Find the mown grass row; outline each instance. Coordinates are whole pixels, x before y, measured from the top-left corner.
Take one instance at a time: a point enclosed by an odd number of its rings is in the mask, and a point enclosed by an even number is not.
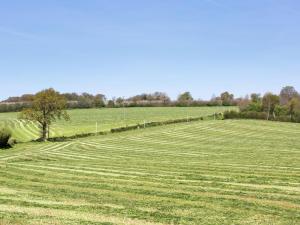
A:
[[[0,221],[9,224],[290,224],[300,224],[300,125],[260,121],[229,121],[205,121],[171,125],[102,136],[85,138],[66,142],[41,144],[37,143],[20,144],[13,150],[0,152]]]
[[[235,109],[235,107],[183,107],[185,108],[177,107],[159,107],[151,108],[136,108],[114,109],[92,109],[70,110],[69,113],[72,121],[57,121],[51,126],[50,133],[51,138],[56,137],[66,136],[66,137],[92,133],[99,132],[105,132],[109,131],[113,128],[133,126],[134,125],[147,123],[155,121],[156,122],[189,118],[202,117],[222,112],[229,109]],[[38,124],[17,119],[19,114],[15,113],[0,113],[0,126],[5,126],[11,129],[13,133],[13,137],[17,139],[20,142],[25,142],[37,139],[40,135],[40,129]]]

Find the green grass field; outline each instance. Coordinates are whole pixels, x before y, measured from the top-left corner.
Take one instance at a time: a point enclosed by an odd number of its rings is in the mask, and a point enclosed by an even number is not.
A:
[[[227,121],[204,121],[171,125],[102,136],[92,137],[57,143],[26,143],[17,145],[14,149],[0,151],[0,224],[71,224],[101,224],[105,225],[120,224],[142,225],[167,224],[215,224],[230,225],[234,224],[291,225],[300,224],[300,124],[259,121],[225,120]]]
[[[88,133],[92,133],[96,132],[96,121],[98,124],[98,131],[107,131],[113,128],[129,125],[132,125],[146,121],[161,121],[173,119],[179,119],[189,117],[197,117],[211,115],[214,113],[222,112],[228,109],[234,109],[235,107],[188,107],[183,108],[177,107],[167,108],[169,107],[157,107],[153,108],[142,108],[108,109],[92,109],[72,110],[68,111],[71,117],[71,121],[65,122],[60,120],[52,125],[50,133],[51,137],[64,136],[71,136],[77,134]],[[40,129],[36,123],[28,122],[22,120],[18,120],[18,113],[0,113],[0,125],[11,128],[14,137],[19,141],[24,142],[39,138]]]

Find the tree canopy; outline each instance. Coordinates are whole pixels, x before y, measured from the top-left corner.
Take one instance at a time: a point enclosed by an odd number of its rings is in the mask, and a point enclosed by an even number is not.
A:
[[[252,94],[250,99],[244,99],[239,102],[240,112],[242,113],[237,116],[249,118],[264,118],[268,120],[275,120],[288,122],[289,121],[296,122],[300,122],[300,96],[294,87],[290,86],[286,86],[282,90],[279,96],[270,92],[266,93],[262,99],[259,94]]]
[[[185,92],[181,94],[178,96],[178,97],[177,101],[181,103],[188,103],[193,101],[193,98],[190,92]]]
[[[230,92],[225,91],[227,92],[222,93],[220,97],[223,105],[226,106],[227,106],[231,105],[234,99],[234,95],[229,93]]]
[[[285,105],[294,98],[295,98],[299,95],[295,88],[291,86],[287,86],[283,88],[282,89],[280,93],[280,101],[281,105]]]
[[[70,118],[68,114],[65,110],[67,102],[64,96],[63,96],[58,92],[51,88],[37,93],[33,98],[33,103],[31,108],[25,109],[21,112],[20,118],[32,121],[38,122],[41,128],[41,140],[47,140],[47,131],[49,136],[49,128],[52,123],[58,119],[70,120]]]

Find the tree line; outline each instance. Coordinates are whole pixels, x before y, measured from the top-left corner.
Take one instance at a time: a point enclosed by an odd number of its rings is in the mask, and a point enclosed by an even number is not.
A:
[[[227,106],[234,105],[238,105],[240,110],[238,111],[228,111],[224,113],[224,119],[240,118],[259,119],[294,122],[300,122],[300,95],[293,86],[285,86],[278,95],[269,92],[262,96],[260,94],[254,93],[244,98],[235,99],[233,94],[226,92],[222,93],[219,97],[213,97],[211,102],[216,102],[216,104]],[[41,136],[40,140],[45,141],[49,136],[50,125],[54,122],[61,119],[69,120],[70,118],[66,110],[68,105],[68,100],[75,101],[82,98],[90,99],[94,107],[105,107],[109,103],[105,103],[105,95],[93,95],[85,94],[80,96],[76,94],[61,94],[53,89],[45,89],[30,97],[30,106],[23,109],[19,117],[21,119],[37,122],[41,129]],[[125,100],[123,98],[109,101],[122,105],[128,104],[128,102],[151,101],[159,102],[165,104],[169,104],[172,102],[168,96],[163,93],[157,92],[153,94],[144,94],[135,96]],[[0,148],[12,146],[15,142],[11,137],[11,131],[2,128],[0,131]],[[181,104],[178,106],[192,106],[199,101],[194,100],[190,92],[186,92],[178,96],[175,104]]]
[[[66,100],[66,108],[69,109],[96,108],[102,108],[107,107],[107,108],[130,107],[167,107],[165,106],[173,107],[175,106],[179,107],[214,106],[234,106],[238,105],[239,99],[235,99],[233,94],[226,92],[217,97],[213,97],[212,99],[207,101],[194,99],[190,92],[185,92],[179,95],[176,100],[172,100],[166,93],[162,92],[155,92],[149,94],[145,93],[127,98],[121,97],[109,99],[103,94],[97,94],[95,95],[87,93],[78,94],[76,93],[65,93],[61,94]],[[19,97],[10,97],[4,101],[0,102],[0,112],[16,112],[21,111],[32,106],[34,99],[35,95],[31,94],[26,94]]]
[[[19,119],[36,122],[40,128],[41,132],[39,141],[46,141],[49,137],[50,127],[54,121],[63,119],[68,121],[70,118],[68,112],[66,111],[69,101],[79,101],[83,99],[88,102],[94,107],[106,107],[105,101],[106,99],[104,95],[91,95],[85,93],[81,95],[73,94],[61,94],[53,89],[49,88],[41,91],[32,96],[26,95],[19,98],[9,98],[8,102],[12,100],[15,101],[22,101],[26,100],[30,103],[29,107],[23,109],[19,115]],[[148,102],[155,102],[155,104],[170,104],[171,100],[165,93],[157,92],[153,94],[145,94],[139,95],[126,99],[122,99],[110,100],[117,104],[130,106],[131,102],[137,104],[144,104]],[[10,146],[15,142],[11,140],[11,132],[7,129],[2,129],[0,132],[0,148]],[[184,106],[188,106],[194,102],[192,95],[188,92],[179,95],[177,101]],[[228,92],[220,96],[220,100],[226,104],[230,104],[230,101],[234,99]],[[171,120],[166,123],[176,123],[182,121],[186,121],[186,119],[181,119],[179,120]],[[135,127],[131,127],[130,129]],[[121,128],[125,129],[129,128]]]
[[[217,96],[213,96],[210,100],[206,100],[194,99],[190,92],[185,92],[179,95],[176,100],[172,100],[167,94],[163,92],[145,93],[127,98],[121,97],[109,99],[103,94],[97,94],[95,95],[87,93],[78,94],[76,93],[64,93],[60,95],[66,100],[66,109],[87,108],[97,108],[140,107],[146,107],[169,106],[186,107],[209,106],[239,106],[241,112],[249,112],[266,113],[267,119],[275,119],[278,117],[286,117],[295,118],[299,100],[299,94],[292,85],[283,88],[279,95],[274,94],[269,92],[262,96],[261,94],[254,93],[249,96],[237,98],[230,92],[226,91]],[[11,97],[0,103],[0,112],[6,112],[21,111],[24,109],[32,107],[34,101],[35,95],[28,94],[18,97]]]
[[[106,105],[106,99],[105,95],[101,94],[91,95],[93,94],[85,93],[80,94],[74,93],[65,93],[60,95],[66,100],[66,106],[68,109],[83,108],[98,108],[105,107]],[[0,112],[16,112],[21,111],[24,109],[32,107],[34,101],[35,95],[33,94],[26,94],[19,97],[10,97],[0,103]]]
[[[252,94],[241,100],[238,104],[240,111],[229,111],[224,114],[225,119],[238,118],[260,119],[280,121],[291,122],[300,122],[300,95],[298,91],[294,87],[290,86],[285,86],[281,91],[279,95],[269,92],[262,96],[256,93]]]

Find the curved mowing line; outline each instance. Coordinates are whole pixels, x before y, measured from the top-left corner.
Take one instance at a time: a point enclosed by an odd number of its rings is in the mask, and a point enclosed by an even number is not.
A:
[[[48,209],[36,207],[25,207],[1,204],[0,207],[0,211],[9,213],[23,213],[34,216],[35,217],[51,217],[65,219],[65,218],[73,220],[80,220],[94,222],[101,222],[114,223],[124,225],[135,225],[139,224],[150,225],[158,225],[161,223],[146,222],[148,221],[134,219],[115,217],[111,216],[107,216],[89,213],[83,212],[78,213],[78,211],[67,210],[55,209]]]
[[[300,205],[294,204],[290,202],[274,200],[264,199],[263,200],[251,197],[237,196],[233,193],[232,195],[226,194],[225,193],[221,194],[213,192],[203,192],[201,193],[193,193],[194,197],[199,198],[201,198],[199,200],[204,197],[206,197],[214,199],[222,199],[235,200],[243,202],[257,203],[258,204],[267,205],[280,208],[286,208],[294,210],[300,209]],[[140,192],[139,189],[130,188],[126,190],[127,189],[120,188],[119,190],[123,189],[124,191],[120,193],[122,193],[125,191],[132,194],[139,195],[155,195],[158,197],[164,197],[173,199],[180,199],[181,197],[182,196],[177,196],[175,191],[174,193],[173,189],[170,194],[168,191],[162,192],[162,190],[156,191],[149,189],[154,192],[152,194],[148,192]],[[116,193],[121,191],[116,190],[105,189],[101,189],[101,192],[107,191]],[[190,195],[191,193],[182,190],[177,193],[177,194],[181,194],[183,193]],[[85,189],[92,191],[90,190],[100,191],[100,190],[93,188],[87,188]],[[68,186],[71,188],[71,186],[67,185]],[[174,195],[174,196],[171,194],[176,194]]]
[[[127,170],[123,169],[122,170],[118,168],[118,170],[114,169],[112,168],[114,167],[107,167],[107,169],[103,168],[91,167],[83,166],[79,166],[63,165],[65,166],[49,163],[51,164],[47,164],[47,166],[53,166],[57,168],[64,168],[79,169],[83,169],[89,171],[102,171],[100,172],[107,171],[111,171],[120,173],[124,173],[125,172],[129,174],[144,175],[155,175],[158,173],[150,172],[147,170],[139,171],[141,172]],[[224,176],[226,174],[230,174],[231,176],[235,174],[240,174],[242,175],[241,171],[233,171],[229,170],[227,171],[223,171],[219,169],[219,172],[214,170],[218,168],[213,168],[212,172],[218,172],[219,174],[224,172]],[[181,177],[183,171],[181,169],[181,173],[180,171],[163,171],[159,173],[162,174],[169,176],[177,174],[178,177]],[[184,171],[186,175],[183,176],[189,175],[195,175],[197,174],[197,170],[192,170],[188,171]],[[205,171],[205,167],[204,166],[201,170],[201,171],[210,172],[208,167]],[[289,175],[286,173],[276,173],[276,175]],[[242,168],[246,170],[248,168]]]
[[[40,129],[33,125],[35,124],[31,121],[19,120],[19,122],[21,122],[24,128],[25,129],[26,129],[31,133],[32,133],[33,136],[39,136],[40,131],[39,133],[39,131]]]
[[[14,120],[15,124],[16,124],[16,128],[18,128],[19,127],[26,136],[26,137],[30,139],[34,139],[35,138],[35,134],[30,131],[29,129],[25,128],[23,121],[18,120]]]
[[[5,120],[4,122],[8,128],[12,129],[13,132],[16,139],[22,141],[28,141],[36,139],[40,136],[40,130],[41,130],[38,125],[32,121],[28,121],[16,119],[7,119],[9,120]],[[58,132],[52,128],[50,131],[50,135],[56,137],[54,136],[58,136],[62,133],[60,132]]]
[[[118,182],[123,181],[122,186],[125,185],[124,187],[128,187],[133,188],[131,187],[147,189],[150,184],[151,187],[150,191],[154,188],[157,190],[165,190],[170,188],[166,187],[162,187],[159,182],[153,183],[145,182],[147,183],[134,184],[129,179],[120,180],[117,178],[108,178],[111,180],[107,180],[106,183],[115,183],[118,179]],[[210,190],[231,192],[232,194],[240,192],[240,190],[231,188],[233,187],[232,183],[227,183],[230,185],[230,189],[222,187],[223,188],[217,187],[211,187],[209,183],[206,183],[205,187],[203,182],[200,186],[188,186],[184,185],[184,186],[180,185],[180,186],[176,185],[176,190],[179,191],[182,187],[185,190],[189,190],[189,193],[197,192],[198,187],[199,189],[200,187],[203,192],[203,188]],[[261,193],[271,198],[273,197],[284,198],[287,200],[299,200],[299,196],[291,196],[287,193],[272,193],[273,186],[268,186],[252,185],[256,188],[269,188],[270,192]],[[67,177],[61,176],[61,170],[56,174],[62,177],[58,178],[64,183],[64,179],[69,180],[71,183],[68,184],[72,186],[72,183],[77,184],[75,183],[87,184],[86,181],[87,177],[79,181],[77,177],[76,182],[72,179],[68,179]],[[50,178],[48,174],[47,177],[44,177],[44,183],[51,183],[50,180],[54,182],[58,181],[58,180]],[[296,189],[288,189],[288,187],[278,187],[278,188],[285,191],[290,190],[294,191]],[[243,190],[243,193],[255,193],[256,189],[252,190]],[[26,180],[31,180],[33,176],[29,175],[23,176]],[[246,187],[250,186],[251,188],[251,184],[235,183],[237,185],[241,185]],[[89,183],[91,185],[96,184],[94,185],[102,184],[97,182],[95,184],[92,179]],[[52,175],[56,173],[52,171],[48,171],[47,173]],[[130,182],[134,186],[128,186]],[[10,178],[14,179],[14,176],[10,176]],[[111,179],[116,180],[112,182]],[[228,184],[223,182],[226,186]],[[135,180],[134,182],[140,183]],[[43,170],[43,173],[47,172]],[[140,184],[145,184],[141,186]],[[27,170],[29,169],[25,169],[25,171]],[[21,168],[18,169],[22,170]],[[49,179],[46,178],[49,177]],[[14,173],[9,173],[12,174]],[[100,177],[103,178],[105,177]]]
[[[67,147],[73,144],[74,143],[64,143],[60,144],[57,144],[52,146],[48,146],[44,148],[38,149],[40,148],[37,148],[29,152],[23,153],[25,152],[19,152],[13,155],[5,156],[0,158],[0,161],[4,161],[21,158],[24,157],[29,157],[34,155],[37,156],[41,154],[42,153],[47,152],[51,152],[49,151],[53,150],[57,151]]]
[[[7,123],[7,127],[12,130],[13,136],[19,140],[24,141],[28,140],[28,137],[26,133],[24,132],[19,128],[18,129],[17,123],[13,120],[8,120]]]
[[[177,190],[183,189],[192,192],[198,192],[200,187],[201,190],[206,189],[218,191],[228,191],[236,193],[241,191],[238,187],[242,187],[247,188],[242,190],[243,193],[254,193],[258,191],[258,190],[265,195],[272,196],[282,197],[296,200],[300,200],[300,196],[294,195],[290,195],[295,192],[300,192],[300,189],[296,187],[283,186],[279,186],[263,185],[242,183],[224,182],[218,182],[218,184],[222,184],[226,185],[226,188],[222,187],[210,186],[216,183],[202,182],[196,185],[194,184],[184,185],[180,183],[175,184],[171,185]],[[134,180],[130,180],[123,178],[110,178],[108,179],[104,177],[96,177],[92,179],[88,176],[82,177],[77,174],[73,174],[70,178],[60,172],[62,171],[57,172],[53,171],[49,171],[43,170],[43,173],[47,173],[47,176],[42,179],[39,174],[35,175],[34,173],[26,174],[22,174],[22,177],[27,180],[31,180],[36,177],[38,177],[40,181],[44,179],[43,183],[53,181],[51,182],[63,181],[68,181],[77,184],[75,183],[87,184],[87,179],[89,185],[98,185],[100,180],[102,180],[101,183],[114,183],[118,182],[118,183],[126,186],[133,185],[138,188],[139,187],[150,186],[153,188],[158,188],[169,189],[169,186],[165,186],[161,184],[161,182],[156,181],[148,182],[141,180],[136,179]],[[14,172],[9,172],[10,176],[8,177],[12,179],[15,177],[18,177],[23,168],[15,168],[18,169]],[[278,189],[276,193],[274,193],[274,189]],[[29,171],[35,171],[30,169],[29,169]],[[41,172],[40,168],[38,171]],[[74,181],[74,176],[75,178],[76,181]],[[280,191],[285,191],[284,193]],[[285,192],[290,191],[289,193]]]
[[[121,188],[137,189],[141,189],[151,191],[159,191],[165,193],[170,192],[169,187],[162,187],[156,184],[148,184],[147,186],[143,185],[143,186],[136,184],[130,183],[126,182],[128,183],[120,183],[117,185]],[[240,190],[236,190],[232,189],[224,188],[213,187],[201,186],[202,190],[202,193],[205,187],[205,192],[217,193],[221,193],[223,192],[232,195],[240,194],[241,192]],[[285,194],[269,193],[264,192],[263,195],[267,198],[275,200],[274,198],[281,199],[282,201],[284,197],[285,200],[294,200],[292,201],[298,200],[300,199],[295,196],[289,196]],[[198,191],[195,187],[185,186],[184,188],[186,194],[191,194],[195,195],[199,194],[199,189]],[[68,185],[72,186],[73,185],[80,186],[83,188],[87,183],[84,181],[78,181],[70,180],[69,182],[68,180]],[[47,179],[45,178],[43,182],[44,183],[51,183],[50,180],[56,182],[64,184],[65,183],[63,178],[60,179],[60,182],[57,180]],[[176,187],[178,188],[172,190],[174,194],[175,193],[182,193],[181,187]],[[89,185],[94,186],[96,186],[100,185],[101,187],[101,183],[95,182],[89,182]],[[249,193],[247,194],[255,193],[255,191],[245,190],[244,189],[243,193]],[[27,180],[31,178],[27,176]],[[107,183],[112,183],[108,181],[107,181]],[[111,185],[112,188],[115,185]],[[211,192],[214,191],[216,192]]]
[[[49,164],[47,167],[41,166],[31,165],[29,164],[15,163],[12,165],[18,165],[23,166],[23,170],[26,167],[32,167],[38,169],[42,169],[44,168],[52,170],[51,169],[53,168],[57,170],[62,169],[60,170],[64,170],[68,167],[63,167],[57,166],[49,167]],[[224,172],[223,176],[217,175],[212,175],[214,176],[208,175],[211,177],[215,177],[224,178],[225,180],[229,178],[229,176],[224,176],[228,174]],[[165,175],[161,174],[157,175],[150,173],[148,173],[148,175],[153,176],[153,175],[161,177],[170,177],[171,175],[169,174]],[[84,171],[89,172],[98,172],[94,170],[93,171],[83,170],[79,169],[75,169],[74,171],[80,172]],[[260,176],[262,175],[256,175],[256,177],[271,177],[275,178],[275,176],[273,174],[272,176],[268,175]],[[243,173],[233,172],[229,175],[231,176],[236,175],[243,175]],[[178,178],[182,179],[185,179],[186,175],[177,175],[177,180]],[[121,174],[124,176],[129,175],[127,176],[132,176],[127,174]],[[104,171],[105,170],[101,170],[101,173]],[[208,176],[207,172],[205,176]],[[134,174],[137,175],[137,173]],[[104,174],[102,174],[102,175],[106,175]],[[74,170],[69,170],[72,171]],[[69,167],[68,169],[70,169]],[[110,171],[112,171],[111,169]],[[140,173],[139,175],[141,175]],[[279,175],[278,177],[280,177]],[[173,174],[172,175],[173,177]]]
[[[83,211],[92,210],[94,214],[102,215],[113,210],[114,214],[142,218],[168,223],[195,224],[199,221],[206,223],[227,219],[226,224],[241,223],[256,215],[267,216],[280,224],[283,220],[287,225],[299,221],[300,203],[299,190],[300,178],[299,174],[300,140],[294,131],[289,138],[287,134],[289,128],[292,132],[296,126],[284,126],[285,131],[281,131],[281,123],[268,125],[268,123],[258,126],[250,121],[204,121],[187,124],[180,124],[104,136],[91,137],[67,142],[40,144],[36,143],[24,144],[27,150],[17,149],[0,153],[0,188],[27,189],[26,196],[20,193],[3,195],[2,201],[6,201],[5,205],[11,204],[26,208],[33,206],[62,209],[63,205],[56,206],[37,199],[85,199],[92,204],[81,211],[80,207],[65,205],[79,214]],[[104,209],[101,204],[122,204],[125,209]],[[153,212],[140,210],[140,208],[151,208]],[[19,157],[9,160],[4,157]],[[7,212],[8,217],[14,213]],[[37,220],[43,217],[37,215]],[[256,221],[263,224],[262,220]]]

